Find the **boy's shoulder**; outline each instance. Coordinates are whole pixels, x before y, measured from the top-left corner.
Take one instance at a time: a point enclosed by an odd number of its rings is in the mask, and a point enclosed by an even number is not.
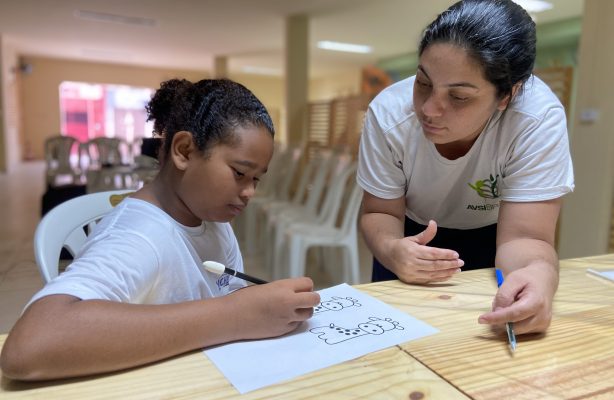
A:
[[[117,204],[113,210],[103,218],[99,225],[100,230],[117,229],[127,231],[138,231],[146,234],[150,233],[153,234],[160,230],[168,230],[174,228],[174,220],[162,210],[154,205],[142,200],[127,197]]]

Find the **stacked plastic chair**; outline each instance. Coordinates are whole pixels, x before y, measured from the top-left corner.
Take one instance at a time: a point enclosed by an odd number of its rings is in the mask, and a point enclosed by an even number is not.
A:
[[[304,275],[308,248],[316,246],[328,248],[337,247],[343,250],[342,256],[343,280],[351,284],[359,284],[360,263],[358,249],[357,218],[362,198],[362,190],[356,182],[354,172],[349,177],[350,181],[345,187],[342,205],[339,213],[332,214],[332,219],[328,219],[322,223],[315,224],[304,223],[291,225],[286,229],[283,254],[286,255],[284,264],[289,267],[289,276],[295,277]],[[341,221],[338,226],[333,220],[340,217]],[[333,263],[332,258],[327,258],[327,266]]]
[[[283,250],[286,230],[295,225],[304,223],[316,225],[326,224],[329,219],[334,218],[332,214],[336,213],[341,201],[340,197],[343,192],[345,180],[355,167],[353,164],[348,164],[349,160],[339,155],[333,155],[318,172],[325,170],[323,183],[318,181],[319,191],[310,192],[305,206],[297,209],[286,209],[270,217],[268,227],[270,232],[267,237],[270,241],[267,249],[268,253],[265,259],[271,267],[275,278],[287,277],[289,273],[287,266],[283,262]],[[316,179],[321,176],[316,175]]]
[[[73,162],[71,156],[74,152],[76,160],[78,153],[79,144],[78,140],[69,136],[56,135],[45,140],[46,181],[47,185],[53,187],[61,185],[65,182],[67,184],[78,184],[81,180],[81,170],[77,163]]]
[[[294,181],[293,179],[302,154],[302,148],[298,147],[289,147],[281,151],[276,151],[274,156],[269,165],[268,171],[260,185],[258,187],[256,195],[249,202],[237,224],[244,223],[244,252],[247,254],[254,254],[261,243],[258,243],[260,236],[258,235],[261,217],[261,210],[264,205],[273,202],[285,202],[289,201],[291,186]]]

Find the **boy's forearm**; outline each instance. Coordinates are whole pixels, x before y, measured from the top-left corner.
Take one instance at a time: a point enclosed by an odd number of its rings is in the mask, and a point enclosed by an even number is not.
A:
[[[231,311],[232,302],[223,301],[219,298],[168,305],[136,305],[94,300],[90,301],[66,301],[66,296],[49,296],[32,305],[16,325],[6,342],[2,358],[3,371],[6,376],[24,380],[49,379],[92,374],[128,368],[166,358],[192,350],[237,339],[239,335],[235,312]]]

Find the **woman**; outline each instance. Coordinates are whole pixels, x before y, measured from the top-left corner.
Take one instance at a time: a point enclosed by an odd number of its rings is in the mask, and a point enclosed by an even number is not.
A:
[[[558,259],[554,247],[555,229],[563,195],[573,190],[573,172],[569,152],[564,108],[546,85],[532,74],[535,57],[535,24],[520,6],[508,0],[466,0],[454,4],[427,27],[419,46],[419,65],[415,76],[394,84],[379,94],[369,107],[361,140],[358,181],[365,191],[360,219],[361,230],[374,256],[373,281],[398,278],[407,283],[444,282],[461,270],[498,266],[506,278],[493,301],[493,311],[480,316],[479,322],[497,325],[513,321],[517,333],[544,331],[550,324],[552,300],[558,285]]]

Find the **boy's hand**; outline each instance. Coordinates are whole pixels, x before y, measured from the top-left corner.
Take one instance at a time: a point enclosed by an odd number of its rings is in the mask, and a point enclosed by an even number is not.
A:
[[[236,303],[237,310],[233,317],[237,319],[237,327],[240,331],[235,333],[242,339],[255,339],[279,336],[294,330],[301,322],[310,318],[313,314],[313,309],[320,301],[319,293],[313,292],[313,281],[309,278],[304,278],[285,279],[262,285],[253,285],[237,291],[229,295]]]

